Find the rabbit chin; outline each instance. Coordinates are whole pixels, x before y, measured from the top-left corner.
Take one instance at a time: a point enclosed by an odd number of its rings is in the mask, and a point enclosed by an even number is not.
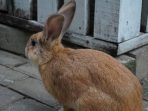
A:
[[[28,59],[30,59],[33,63],[38,65],[39,63],[39,58],[35,55],[28,55]]]

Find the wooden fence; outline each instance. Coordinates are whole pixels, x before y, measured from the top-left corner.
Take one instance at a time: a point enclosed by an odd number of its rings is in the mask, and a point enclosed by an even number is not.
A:
[[[76,13],[73,22],[69,29],[68,33],[64,36],[63,40],[64,40],[86,47],[106,51],[115,55],[119,55],[124,53],[130,50],[132,50],[143,45],[148,44],[148,33],[147,35],[148,29],[148,0],[91,0],[76,0],[76,6],[77,4]],[[63,4],[70,0],[0,0],[0,23],[1,23],[29,30],[36,32],[42,30],[44,22],[46,21],[47,17],[56,12]]]

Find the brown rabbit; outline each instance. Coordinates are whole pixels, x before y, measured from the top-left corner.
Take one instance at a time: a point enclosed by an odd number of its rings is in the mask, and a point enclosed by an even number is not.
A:
[[[28,42],[26,49],[26,53],[27,57],[35,62],[39,65],[39,70],[44,84],[49,93],[51,93],[64,107],[64,111],[143,111],[142,96],[142,89],[140,83],[136,77],[126,68],[116,60],[109,55],[103,52],[90,49],[77,49],[77,50],[69,48],[64,48],[61,43],[61,39],[63,35],[68,28],[73,18],[75,10],[76,4],[74,0],[72,0],[66,4],[60,9],[58,13],[53,15],[49,17],[46,23],[44,31],[33,35]]]

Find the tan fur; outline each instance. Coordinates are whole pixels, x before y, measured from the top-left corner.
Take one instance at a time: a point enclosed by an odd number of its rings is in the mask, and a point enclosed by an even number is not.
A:
[[[39,68],[44,83],[47,90],[63,104],[68,107],[72,108],[78,111],[142,111],[142,102],[141,87],[139,82],[135,76],[127,69],[111,57],[110,56],[98,51],[82,49],[77,50],[69,49],[63,49],[62,51],[56,52],[55,56],[51,60],[48,64],[40,65]]]
[[[143,111],[142,98],[142,89],[139,81],[126,67],[121,64],[111,56],[103,52],[90,49],[77,49],[77,50],[69,48],[64,48],[61,43],[60,38],[53,37],[50,42],[45,40],[43,31],[32,36],[28,42],[26,49],[26,54],[31,60],[36,60],[39,66],[39,69],[44,85],[49,93],[51,93],[64,107],[64,111]],[[31,40],[36,40],[37,42],[36,46],[31,46]],[[45,37],[50,37],[49,35]],[[57,25],[59,24],[54,24]]]

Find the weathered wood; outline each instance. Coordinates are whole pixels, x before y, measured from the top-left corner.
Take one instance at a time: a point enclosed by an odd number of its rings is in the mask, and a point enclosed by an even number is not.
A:
[[[32,0],[13,0],[13,4],[14,8],[13,6],[14,12],[13,11],[14,15],[15,16],[27,19],[32,19]]]
[[[119,55],[129,51],[135,49],[144,45],[148,44],[148,33],[143,33],[145,34],[142,34],[139,36],[135,38],[124,42],[119,44],[118,46],[118,50],[117,53],[118,51],[117,55]]]
[[[105,41],[94,38],[90,36],[85,36],[77,34],[71,33],[73,34],[67,34],[63,39],[63,40],[74,43],[75,44],[85,47],[104,51],[114,56],[123,54],[131,50],[135,49],[144,45],[148,44],[148,34],[143,34],[133,39],[126,41],[122,43],[116,44],[117,43],[112,43]]]
[[[89,25],[89,0],[76,0],[76,10],[74,18],[72,23],[69,29],[70,32],[78,33],[81,34],[86,35],[88,31]],[[70,0],[65,0],[65,2],[67,2]]]
[[[7,11],[7,1],[5,0],[0,0],[0,11]]]
[[[147,21],[146,32],[148,32],[148,18],[147,16]]]
[[[148,0],[143,0],[142,3],[142,9],[141,22],[142,31],[144,32],[148,32]]]
[[[118,44],[105,41],[89,36],[82,35],[73,33],[67,33],[63,39],[64,40],[84,47],[91,48],[104,51],[109,53],[113,55],[119,55],[134,49],[144,45],[148,44],[148,34],[143,34],[138,37],[135,38]],[[38,32],[43,30],[44,25],[35,21],[27,20],[15,17],[0,13],[0,23],[2,23],[8,25],[14,26],[19,28],[31,31]]]
[[[142,0],[104,0],[96,0],[95,3],[95,12],[94,31],[94,36],[100,39],[107,41],[119,43],[119,42],[123,42],[127,40],[131,39],[139,35],[140,27],[141,8]]]
[[[38,14],[36,15],[38,15],[37,19],[38,17],[38,22],[43,23],[45,23],[46,19],[51,15],[57,12],[58,11],[58,7],[60,3],[60,0],[37,0],[37,10]]]
[[[38,32],[43,30],[44,25],[39,23],[35,21],[30,20],[26,20],[21,18],[16,17],[1,13],[0,14],[0,23],[13,26],[23,29],[25,29],[31,31]]]
[[[72,33],[67,33],[63,38],[63,40],[79,45],[87,48],[90,48],[103,51],[108,53],[114,56],[116,56],[117,52],[116,53],[117,49],[117,45],[109,42],[101,41],[103,40],[98,40],[90,36],[86,36]]]

